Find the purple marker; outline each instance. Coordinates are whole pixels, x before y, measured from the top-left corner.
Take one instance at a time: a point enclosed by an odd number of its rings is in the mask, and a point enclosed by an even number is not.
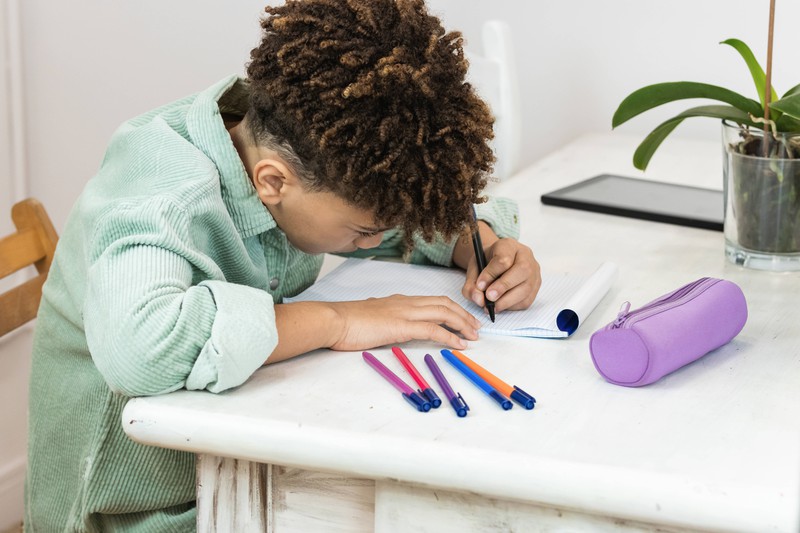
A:
[[[372,355],[371,353],[364,351],[362,354],[364,360],[383,377],[402,393],[402,396],[419,411],[424,412],[430,411],[431,407],[431,403],[421,396]]]
[[[456,394],[450,386],[443,373],[433,358],[430,354],[426,354],[424,358],[425,362],[433,374],[437,382],[443,390],[448,399],[459,417],[465,417],[469,408],[460,393]]]

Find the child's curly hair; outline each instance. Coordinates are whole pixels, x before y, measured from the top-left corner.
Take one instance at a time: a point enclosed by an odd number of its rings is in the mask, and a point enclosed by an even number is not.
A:
[[[493,118],[488,108],[464,79],[468,67],[462,51],[462,35],[457,32],[445,33],[439,19],[429,14],[422,0],[288,0],[283,7],[266,7],[267,17],[261,22],[265,33],[259,46],[253,49],[247,71],[252,93],[248,122],[258,140],[270,139],[291,147],[301,162],[310,189],[331,191],[358,208],[374,211],[378,224],[403,227],[408,241],[417,230],[429,241],[436,231],[450,238],[471,222],[471,204],[486,201],[481,195],[495,159],[487,142],[493,137]]]

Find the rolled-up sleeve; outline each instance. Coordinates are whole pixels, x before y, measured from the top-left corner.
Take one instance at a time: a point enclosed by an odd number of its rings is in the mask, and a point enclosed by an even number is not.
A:
[[[159,394],[183,388],[200,389],[219,392],[241,384],[264,363],[278,342],[272,295],[261,289],[227,282],[214,261],[192,249],[181,216],[168,206],[149,206],[132,213],[128,209],[116,213],[98,226],[96,242],[98,249],[89,269],[84,310],[84,323],[88,346],[95,364],[112,390],[130,396]]]
[[[216,308],[209,336],[199,354],[186,381],[186,389],[206,389],[212,392],[219,392],[240,385],[262,364],[277,345],[277,336],[272,296],[264,291],[245,286],[216,281],[201,282],[198,287],[205,287],[211,292]],[[251,308],[253,313],[245,312]]]

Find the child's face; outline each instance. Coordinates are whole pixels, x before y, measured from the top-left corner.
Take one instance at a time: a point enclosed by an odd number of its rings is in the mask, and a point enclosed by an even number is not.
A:
[[[283,230],[291,244],[304,252],[314,254],[323,253],[348,252],[376,247],[380,244],[385,228],[376,226],[373,213],[355,208],[339,197],[329,192],[314,192],[303,189],[295,189],[292,194],[288,195],[277,205],[268,207],[278,226]]]
[[[374,213],[356,208],[342,198],[330,192],[309,190],[286,162],[275,152],[265,148],[239,143],[239,150],[245,167],[252,169],[249,174],[261,201],[269,211],[278,226],[286,235],[291,244],[302,251],[310,254],[348,252],[375,247],[381,243],[383,232],[388,228],[376,226]],[[236,145],[238,128],[233,128],[231,132]]]

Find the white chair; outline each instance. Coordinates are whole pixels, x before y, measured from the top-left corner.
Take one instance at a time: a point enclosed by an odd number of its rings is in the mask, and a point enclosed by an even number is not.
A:
[[[519,165],[521,131],[520,110],[520,99],[510,26],[504,21],[491,20],[484,23],[482,31],[483,54],[479,54],[470,48],[465,51],[470,65],[467,77],[482,98],[487,102],[495,117],[493,149],[497,159],[495,166],[495,177],[502,180],[513,174]]]

